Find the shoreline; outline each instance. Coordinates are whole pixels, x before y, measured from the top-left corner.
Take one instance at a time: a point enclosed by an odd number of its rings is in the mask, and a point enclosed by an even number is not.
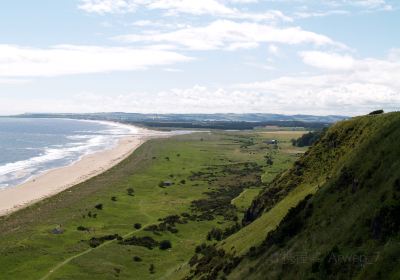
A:
[[[139,128],[140,132],[139,135],[124,136],[119,139],[117,145],[109,149],[104,150],[84,156],[79,160],[70,165],[49,170],[40,175],[36,176],[21,184],[16,186],[0,190],[0,217],[8,215],[14,212],[31,205],[46,198],[53,196],[74,186],[90,179],[110,169],[128,157],[138,148],[149,139],[166,137],[168,135],[158,135],[152,131]]]

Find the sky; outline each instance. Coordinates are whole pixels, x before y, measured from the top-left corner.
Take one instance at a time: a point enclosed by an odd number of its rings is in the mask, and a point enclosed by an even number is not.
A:
[[[269,113],[328,115],[361,115],[377,109],[400,111],[400,1],[394,0],[118,0],[2,0],[0,13],[0,115],[18,114],[28,112],[126,112],[149,113]]]

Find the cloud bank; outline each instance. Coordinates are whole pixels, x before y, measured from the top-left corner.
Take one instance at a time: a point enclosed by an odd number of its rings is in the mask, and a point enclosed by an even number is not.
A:
[[[101,73],[115,71],[128,71],[139,70],[154,66],[167,65],[193,60],[192,58],[170,51],[151,49],[137,49],[125,47],[111,47],[91,46],[69,45],[60,45],[47,48],[35,48],[10,45],[0,45],[0,77],[49,77],[65,75],[96,73]]]

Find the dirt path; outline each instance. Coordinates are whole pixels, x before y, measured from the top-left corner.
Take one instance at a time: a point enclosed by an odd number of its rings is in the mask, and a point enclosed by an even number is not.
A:
[[[46,275],[41,278],[40,279],[40,280],[44,280],[49,279],[49,277],[53,275],[53,273],[69,263],[73,260],[78,258],[91,252],[95,250],[97,250],[110,244],[116,241],[114,240],[109,240],[111,241],[107,241],[100,245],[94,248],[90,248],[76,255],[70,257],[54,266]],[[144,225],[143,224],[142,229],[138,229],[128,233],[122,236],[123,238],[127,238],[136,233],[140,231],[144,228],[154,223],[148,223]],[[147,216],[149,215],[144,214]]]

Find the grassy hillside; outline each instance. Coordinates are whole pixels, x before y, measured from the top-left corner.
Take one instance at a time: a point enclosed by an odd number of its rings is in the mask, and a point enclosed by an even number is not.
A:
[[[105,173],[55,196],[6,217],[0,218],[0,279],[173,279],[178,279],[185,275],[187,263],[198,245],[206,241],[208,233],[214,229],[224,232],[235,230],[254,196],[278,173],[288,168],[298,157],[298,153],[304,151],[291,148],[290,139],[303,132],[271,132],[258,131],[252,132],[200,133],[147,142],[130,157],[114,168]],[[265,144],[264,140],[272,138],[281,140],[278,146]],[[162,186],[161,181],[171,181],[173,186]]]
[[[206,244],[192,257],[191,270],[187,278],[196,278],[215,279],[219,278],[238,279],[400,279],[399,259],[400,255],[399,237],[400,221],[400,113],[392,113],[381,115],[360,117],[338,123],[329,129],[313,147],[287,171],[276,177],[256,198],[244,216],[243,223],[245,227],[225,240],[215,244]]]

